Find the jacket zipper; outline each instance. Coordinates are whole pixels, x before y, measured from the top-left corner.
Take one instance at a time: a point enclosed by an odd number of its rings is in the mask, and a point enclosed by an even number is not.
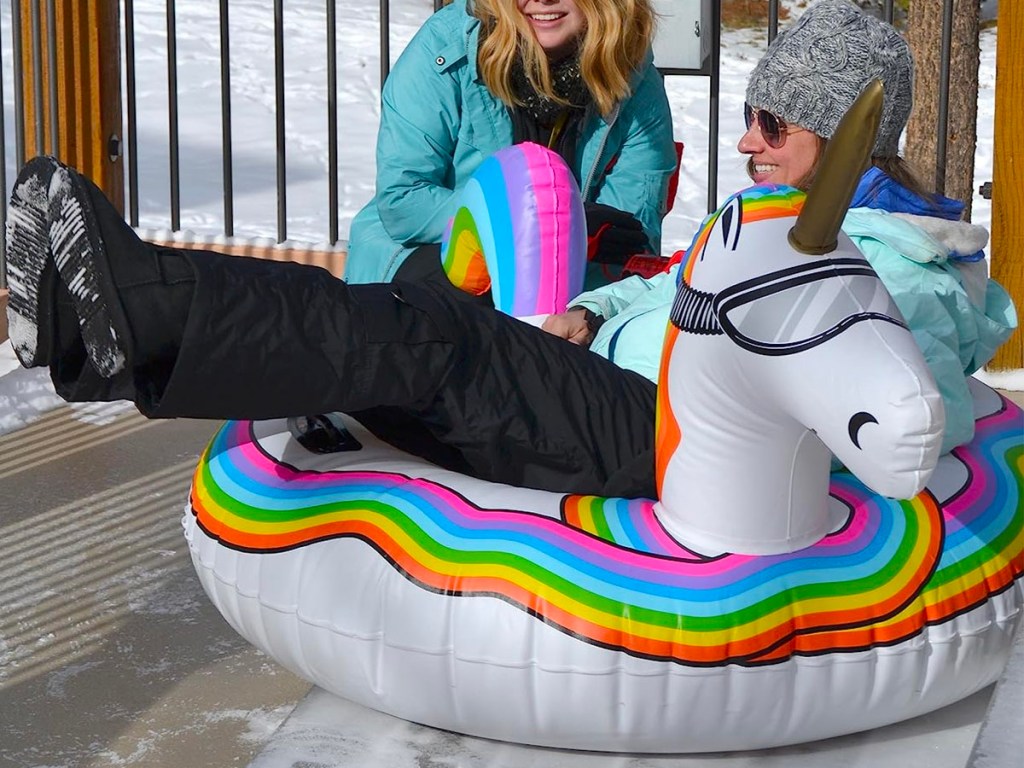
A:
[[[399,256],[403,251],[408,250],[405,246],[400,246],[392,255],[387,265],[384,275],[383,280],[387,282],[393,281],[393,275],[390,279],[386,277],[392,270]]]
[[[607,128],[598,148],[594,163],[591,168],[587,176],[586,181],[583,187],[583,195],[585,201],[590,201],[591,185],[593,183],[594,177],[600,165],[610,132],[616,121],[619,113],[621,105],[617,104],[607,124]]]

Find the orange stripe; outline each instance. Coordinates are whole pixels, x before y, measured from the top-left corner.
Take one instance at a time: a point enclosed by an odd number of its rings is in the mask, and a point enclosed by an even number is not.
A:
[[[663,347],[662,360],[658,377],[655,433],[656,489],[659,499],[662,495],[663,482],[669,461],[679,447],[682,437],[680,428],[671,406],[669,395],[668,370],[667,359],[671,355],[679,335],[679,329],[669,322]]]
[[[583,499],[588,497],[574,495],[566,498],[564,503],[563,512],[563,516],[566,524],[579,530],[583,530],[582,515],[582,509]],[[586,503],[593,503],[589,501]]]
[[[949,596],[927,606],[927,612],[930,620],[942,619],[961,611],[986,599],[991,595],[1001,590],[1014,581],[1016,569],[1008,564],[995,573],[988,576],[965,590],[961,589],[958,593]]]

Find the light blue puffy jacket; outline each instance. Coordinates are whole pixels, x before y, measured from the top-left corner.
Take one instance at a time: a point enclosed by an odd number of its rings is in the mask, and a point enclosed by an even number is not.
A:
[[[959,203],[942,198],[937,203],[895,203],[891,195],[855,197],[855,202],[870,204],[881,200],[911,214],[858,206],[848,211],[843,228],[878,273],[907,322],[938,385],[947,414],[943,453],[972,439],[974,432],[973,406],[965,378],[986,364],[1017,325],[1017,315],[1007,291],[987,277],[987,264],[978,253],[988,240],[985,229],[947,218],[959,214]],[[579,295],[570,305],[585,307],[607,319],[591,345],[592,351],[657,382],[665,330],[676,289],[677,266],[650,279],[634,277]],[[879,183],[877,168],[868,171],[861,186]]]
[[[947,413],[942,453],[973,439],[975,423],[967,377],[987,364],[1018,323],[1012,299],[998,283],[989,279],[987,262],[972,257],[987,243],[987,233],[982,227],[926,216],[895,213],[860,207],[849,211],[842,226],[882,279],[911,330],[938,385]]]
[[[400,56],[384,86],[377,149],[376,195],[353,219],[350,231],[345,280],[356,283],[388,281],[415,246],[440,242],[461,188],[484,159],[512,143],[512,124],[504,103],[492,95],[477,76],[477,51],[480,22],[467,11],[466,0],[458,0],[429,17]],[[643,70],[635,75],[633,93],[605,119],[590,108],[581,124],[574,170],[585,201],[596,201],[633,213],[640,220],[656,252],[660,247],[661,221],[665,213],[668,182],[676,166],[671,116],[661,77],[649,53]]]

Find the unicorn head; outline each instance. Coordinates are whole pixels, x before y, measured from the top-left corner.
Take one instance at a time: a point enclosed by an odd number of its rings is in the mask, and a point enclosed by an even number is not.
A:
[[[859,173],[849,171],[850,153],[839,128],[809,195],[788,187],[755,187],[732,196],[709,220],[697,237],[679,274],[679,288],[671,314],[659,386],[657,469],[660,501],[656,509],[664,525],[684,543],[698,550],[764,554],[792,551],[815,542],[843,521],[842,511],[829,507],[828,480],[832,453],[874,492],[908,499],[923,488],[937,462],[944,422],[941,400],[924,358],[883,284],[853,243],[838,230]],[[863,131],[863,120],[878,119],[861,103],[850,110],[858,143],[870,150],[872,131]]]

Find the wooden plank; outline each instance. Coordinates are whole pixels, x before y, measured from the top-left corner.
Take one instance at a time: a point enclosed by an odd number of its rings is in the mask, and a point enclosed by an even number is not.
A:
[[[121,211],[124,205],[124,182],[123,159],[119,151],[111,158],[111,138],[120,136],[122,124],[120,78],[119,0],[54,0],[57,115],[57,147],[51,141],[52,112],[50,97],[51,86],[48,2],[22,2],[21,25],[24,75],[21,83],[25,106],[25,149],[27,157],[49,153],[91,178]],[[41,34],[40,61],[42,109],[38,109],[35,88],[37,62],[33,52],[32,25],[33,8],[37,9]],[[39,144],[36,128],[41,121],[45,139]]]
[[[1024,313],[1024,175],[1024,155],[1019,140],[1024,133],[1024,119],[1019,98],[1024,92],[1024,2],[1004,2],[999,5],[997,41],[992,213],[992,277],[1006,288],[1020,313]],[[987,369],[995,371],[1024,369],[1024,333],[1019,328],[998,352]]]

